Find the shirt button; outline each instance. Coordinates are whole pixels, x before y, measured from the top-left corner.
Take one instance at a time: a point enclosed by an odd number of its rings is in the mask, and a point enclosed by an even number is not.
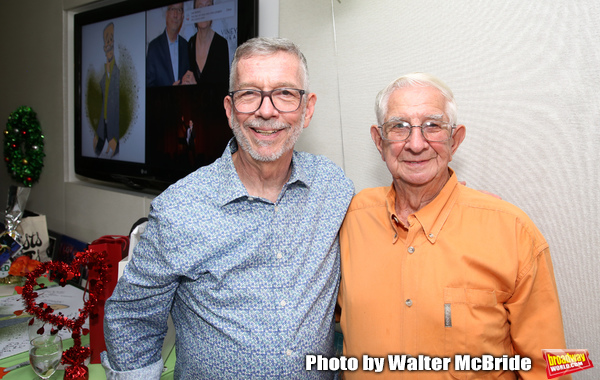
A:
[[[279,206],[274,206],[275,213],[276,212],[280,211],[279,210]]]
[[[411,246],[410,246],[408,249],[408,253],[412,254],[413,252],[414,254],[415,248]]]
[[[287,349],[286,351],[286,355],[289,356],[291,356],[293,352],[292,351],[291,349]]]
[[[427,236],[430,238],[434,238],[435,235],[432,233],[431,233]]]
[[[285,306],[286,305],[286,301],[284,300],[283,299],[280,303],[281,306]]]
[[[280,259],[284,256],[280,253],[276,253],[278,254],[276,255],[277,259]]]
[[[253,201],[254,199],[254,198],[250,196],[249,198],[248,196],[248,201]]]
[[[413,304],[411,299],[407,299],[405,302],[405,304],[409,307],[413,306],[411,305]]]

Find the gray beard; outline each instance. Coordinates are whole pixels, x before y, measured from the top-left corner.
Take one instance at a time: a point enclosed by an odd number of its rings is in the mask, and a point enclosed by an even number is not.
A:
[[[240,148],[249,154],[254,160],[264,162],[272,162],[278,160],[285,153],[293,149],[302,131],[305,117],[306,108],[302,114],[301,119],[297,126],[293,126],[282,122],[258,119],[251,120],[244,123],[244,128],[253,128],[266,127],[270,129],[283,129],[292,128],[292,133],[284,144],[281,149],[268,155],[262,155],[253,149],[247,136],[241,131],[241,126],[232,112],[230,120],[233,133]],[[271,145],[271,142],[267,141],[257,141],[257,145],[262,146],[267,146]]]

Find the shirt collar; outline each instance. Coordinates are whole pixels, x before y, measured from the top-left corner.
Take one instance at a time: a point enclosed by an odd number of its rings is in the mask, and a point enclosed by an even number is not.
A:
[[[390,186],[386,196],[386,205],[388,216],[388,221],[393,230],[395,234],[393,239],[393,243],[397,242],[398,236],[398,228],[402,228],[400,220],[396,214],[395,208],[396,192],[393,183]]]
[[[179,35],[176,36],[175,41],[171,41],[167,32],[166,27],[164,31],[169,47],[170,46],[178,45],[179,41]]]
[[[109,80],[112,73],[115,61],[115,58],[113,54],[113,58],[108,64],[108,72]]]
[[[233,137],[229,142],[227,147],[221,157],[221,165],[220,169],[224,180],[224,189],[216,189],[220,205],[224,206],[229,203],[239,200],[251,198],[241,181],[233,163],[232,156],[239,148],[236,140]],[[303,161],[302,155],[294,150],[291,164],[292,168],[290,177],[284,186],[281,192],[280,197],[284,194],[287,188],[293,186],[303,186],[309,188],[309,177],[307,171],[306,165],[302,165]]]
[[[453,207],[456,202],[458,195],[458,183],[456,175],[453,170],[449,168],[450,178],[437,196],[428,204],[414,214],[416,218],[420,223],[427,238],[433,244],[437,238]]]
[[[452,169],[448,168],[450,175],[449,179],[440,192],[431,202],[415,213],[409,216],[409,224],[411,224],[411,219],[415,217],[421,226],[426,237],[431,243],[435,242],[455,203],[458,196],[458,181],[455,173]],[[393,183],[386,197],[386,205],[390,224],[395,232],[399,220],[395,213],[395,206],[396,192]]]

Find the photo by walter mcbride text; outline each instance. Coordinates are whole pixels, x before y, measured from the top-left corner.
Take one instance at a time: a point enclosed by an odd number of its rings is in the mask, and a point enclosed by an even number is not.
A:
[[[371,357],[363,354],[360,360],[362,371],[382,372],[385,367],[390,371],[448,371],[451,365],[457,371],[521,371],[530,371],[532,363],[531,359],[517,355],[513,357],[506,355],[495,357],[491,355],[483,355],[479,357],[472,357],[468,355],[454,355],[454,357],[433,357],[422,355],[415,357],[408,355],[388,355],[384,357]],[[311,370],[315,368],[319,371],[356,371],[359,367],[359,358],[346,356],[328,358],[320,355],[306,355],[306,370]]]

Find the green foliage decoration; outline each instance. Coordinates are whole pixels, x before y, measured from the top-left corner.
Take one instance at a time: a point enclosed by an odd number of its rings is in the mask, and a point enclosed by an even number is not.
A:
[[[25,186],[30,187],[39,180],[43,166],[43,160],[45,156],[44,149],[44,137],[36,114],[30,107],[22,106],[10,114],[4,133],[4,159],[6,163],[8,171],[12,178]]]

